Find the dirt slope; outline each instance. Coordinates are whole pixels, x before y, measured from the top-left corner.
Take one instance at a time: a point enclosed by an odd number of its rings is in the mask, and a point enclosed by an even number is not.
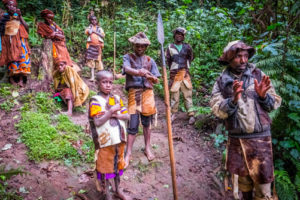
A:
[[[40,199],[47,200],[54,200],[67,199],[71,197],[77,192],[81,190],[85,190],[84,195],[86,199],[92,200],[101,199],[99,194],[96,190],[92,175],[84,173],[92,170],[92,166],[85,164],[80,167],[68,167],[56,161],[45,161],[41,163],[36,163],[27,159],[26,152],[26,146],[18,141],[19,135],[14,128],[14,124],[20,119],[19,112],[15,111],[8,114],[0,110],[0,164],[5,164],[7,168],[23,167],[24,171],[30,172],[27,176],[15,176],[8,182],[12,187],[17,189],[24,198],[30,200]],[[195,130],[193,126],[188,125],[188,121],[187,116],[183,113],[179,113],[178,117],[173,124],[174,147],[176,162],[177,184],[179,199],[195,200],[220,199],[227,199],[228,197],[222,195],[218,180],[214,176],[216,170],[221,164],[221,155],[211,146],[211,142],[204,142],[201,135]],[[142,134],[138,136],[134,145],[132,159],[129,166],[121,178],[121,186],[127,194],[135,199],[148,200],[156,199],[161,200],[173,199],[170,168],[169,161],[169,154],[163,100],[157,97],[156,100],[159,113],[157,117],[157,127],[153,127],[152,136],[153,151],[156,157],[154,161],[149,163],[143,153],[144,142]],[[86,127],[88,126],[87,113],[83,114],[75,114],[71,119],[76,123]],[[116,84],[114,91],[126,100],[126,97],[123,92],[123,86]],[[1,151],[4,145],[10,143],[13,147],[5,151]],[[96,90],[95,86],[89,83],[90,88]],[[77,197],[73,197],[73,199],[82,199]]]

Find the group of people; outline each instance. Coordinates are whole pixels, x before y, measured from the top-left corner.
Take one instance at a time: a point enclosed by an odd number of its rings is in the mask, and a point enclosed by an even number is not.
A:
[[[95,16],[89,16],[90,26],[84,31],[88,35],[86,56],[87,64],[91,69],[91,81],[96,81],[99,92],[90,99],[88,117],[95,148],[96,172],[96,187],[106,195],[106,199],[111,199],[110,186],[110,179],[114,179],[114,192],[120,199],[129,199],[119,187],[121,175],[129,164],[132,153],[132,149],[140,123],[142,124],[145,144],[144,154],[151,162],[155,157],[151,150],[151,126],[156,109],[153,86],[159,82],[160,73],[154,60],[145,54],[148,47],[151,43],[144,32],[140,32],[128,39],[133,47],[133,52],[124,55],[122,69],[126,79],[125,87],[128,92],[128,108],[119,96],[112,93],[113,81],[114,77],[112,73],[104,69],[101,57],[104,44],[105,33],[99,25]],[[243,199],[272,199],[271,184],[274,180],[274,173],[271,134],[270,130],[271,122],[268,113],[280,106],[281,98],[276,94],[269,77],[248,61],[255,53],[255,49],[241,41],[232,41],[224,49],[223,54],[218,60],[220,64],[226,66],[214,85],[210,102],[213,114],[224,120],[229,136],[227,147],[226,168],[232,175],[232,181],[234,185],[234,198],[239,200],[238,189],[242,192]],[[66,47],[64,34],[61,28],[53,21],[54,15],[52,11],[46,9],[41,12],[44,22],[38,23],[38,33],[43,37],[52,40],[53,44],[52,50],[55,67],[53,72],[54,87],[57,93],[53,96],[64,101],[68,107],[67,114],[72,115],[72,108],[83,104],[89,93],[89,89],[85,82],[79,77],[78,69],[70,57]],[[26,75],[30,74],[30,49],[28,45],[28,27],[22,16],[15,0],[2,0],[7,11],[0,20],[1,46],[0,66],[7,65],[9,73],[9,82],[23,86]],[[165,53],[168,67],[170,71],[169,84],[171,95],[171,103],[172,121],[176,120],[181,90],[189,119],[188,123],[192,125],[195,121],[193,109],[192,94],[193,89],[189,69],[194,58],[191,46],[183,41],[187,31],[181,26],[173,30],[174,42],[168,46]],[[99,72],[95,73],[95,67]]]

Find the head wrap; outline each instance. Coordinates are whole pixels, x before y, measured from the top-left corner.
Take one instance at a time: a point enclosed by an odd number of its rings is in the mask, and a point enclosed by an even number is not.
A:
[[[149,45],[151,44],[150,40],[149,40],[144,32],[140,32],[136,34],[136,35],[129,38],[128,41],[133,44],[142,44]]]
[[[248,59],[250,59],[255,53],[255,49],[252,47],[247,45],[243,42],[239,40],[234,41],[230,42],[229,42],[227,46],[224,48],[222,56],[218,59],[219,63],[223,65],[227,65],[236,55],[240,50],[244,50],[248,51],[249,56]]]
[[[55,15],[54,14],[51,10],[45,9],[43,10],[42,10],[40,14],[41,14],[41,18],[42,16],[43,18],[47,16],[49,14]]]
[[[17,1],[15,0],[2,0],[3,4],[5,5],[11,2],[13,3],[13,5],[17,7]]]
[[[175,36],[176,32],[179,32],[183,34],[184,36],[186,34],[187,30],[185,28],[181,27],[178,27],[172,31]]]

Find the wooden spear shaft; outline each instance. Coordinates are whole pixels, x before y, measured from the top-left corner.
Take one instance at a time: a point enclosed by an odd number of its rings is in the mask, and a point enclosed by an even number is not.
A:
[[[171,111],[170,107],[169,90],[167,77],[166,66],[164,66],[162,67],[163,71],[163,80],[165,99],[165,104],[167,127],[168,135],[169,151],[171,168],[172,182],[173,192],[174,200],[177,200],[178,198],[177,190],[176,177],[176,172],[175,163],[176,163],[174,155],[173,142],[172,130],[171,121]],[[164,51],[162,46],[161,52],[163,55]]]

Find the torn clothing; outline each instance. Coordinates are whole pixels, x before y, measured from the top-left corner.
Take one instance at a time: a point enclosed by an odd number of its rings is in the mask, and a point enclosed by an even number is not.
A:
[[[274,180],[273,171],[274,170],[273,163],[272,145],[270,128],[271,124],[271,120],[268,115],[268,112],[279,107],[282,99],[276,94],[273,86],[268,90],[266,99],[260,99],[254,88],[254,81],[255,79],[260,83],[264,73],[252,64],[248,64],[246,69],[240,77],[237,76],[230,72],[230,67],[226,68],[217,80],[213,87],[210,105],[214,114],[218,117],[225,120],[225,127],[229,134],[228,147],[226,166],[228,171],[241,177],[250,176],[254,184],[263,184],[270,183]],[[243,91],[236,105],[232,103],[233,93],[233,89],[232,87],[234,80],[243,81]]]
[[[140,113],[145,116],[150,116],[155,114],[156,113],[156,109],[155,102],[154,93],[152,89],[136,88],[130,88],[128,94],[128,113],[131,114],[136,114]]]
[[[268,112],[278,108],[281,103],[281,97],[277,95],[273,86],[268,90],[266,99],[261,99],[257,94],[254,88],[254,80],[257,79],[259,83],[264,75],[264,73],[252,64],[248,64],[247,68],[239,80],[243,82],[243,88],[244,90],[236,105],[232,104],[233,88],[232,90],[233,81],[239,79],[239,78],[230,72],[230,68],[226,68],[218,79],[213,88],[210,103],[213,113],[218,117],[225,120],[225,125],[230,137],[241,138],[254,138],[267,136],[271,136],[270,130],[271,120],[268,115]]]
[[[113,106],[120,103],[121,109],[119,112],[121,115],[127,113],[127,110],[123,103],[122,99],[116,95],[110,95],[108,100],[99,95],[96,95],[91,98],[89,109],[89,120],[94,143],[95,145],[95,153],[96,167],[97,171],[108,176],[112,174],[112,173],[117,174],[124,169],[125,164],[124,157],[124,152],[126,141],[126,132],[125,121],[114,118],[111,118],[102,125],[98,127],[95,124],[93,118],[98,117],[104,114]]]
[[[178,112],[178,109],[180,97],[180,90],[183,94],[184,98],[185,107],[189,114],[189,116],[193,116],[194,112],[192,111],[193,107],[192,96],[192,89],[193,89],[190,75],[189,70],[190,65],[193,59],[193,54],[191,46],[187,43],[183,43],[181,48],[179,48],[174,44],[170,44],[167,49],[166,54],[166,58],[170,71],[170,75],[169,84],[171,95],[171,109],[172,113]]]
[[[139,69],[143,68],[147,70],[152,73],[155,77],[159,77],[160,75],[156,64],[154,60],[148,56],[145,55],[140,57],[134,54],[125,54],[123,58],[123,72],[124,76],[126,73],[126,83],[125,87],[127,91],[130,88],[145,88],[152,89],[153,87],[153,83],[145,78],[145,77],[131,75],[125,72],[124,67],[130,67],[135,69]]]
[[[60,83],[64,82],[67,86],[67,87],[71,89],[74,100],[74,107],[81,106],[87,98],[89,94],[89,89],[88,87],[78,74],[72,67],[68,66],[66,66],[65,71],[62,73],[58,72],[60,71],[55,71],[53,76],[54,86],[55,90],[57,90]]]
[[[175,80],[170,90],[171,94],[171,112],[174,113],[178,112],[179,103],[180,97],[180,90],[183,94],[185,107],[187,111],[189,116],[193,116],[194,114],[193,110],[192,93],[192,85],[189,76],[185,78],[184,79],[185,75],[184,74],[186,73],[185,69],[183,69],[179,71],[179,72],[176,76],[174,80]]]
[[[52,41],[52,51],[53,59],[56,63],[62,61],[68,62],[67,63],[67,65],[72,66],[73,64],[66,46],[66,43],[65,38],[58,38],[54,36],[53,37],[53,33],[57,32],[63,35],[64,35],[64,33],[62,29],[56,24],[54,23],[51,25],[47,25],[47,24],[43,22],[39,22],[38,24],[37,33],[41,35],[41,37],[49,39],[53,40]]]
[[[135,135],[138,133],[139,126],[141,120],[141,124],[146,128],[150,126],[151,125],[152,117],[153,116],[145,116],[139,113],[140,114],[131,114],[130,116],[130,120],[128,124],[128,128],[127,130],[128,134]]]

